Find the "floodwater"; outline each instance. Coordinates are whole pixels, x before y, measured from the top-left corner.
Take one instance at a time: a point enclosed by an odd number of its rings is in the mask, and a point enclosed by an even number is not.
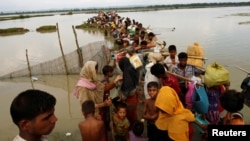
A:
[[[250,71],[250,59],[249,55],[250,49],[250,43],[249,39],[250,31],[250,24],[243,25],[239,25],[238,22],[250,21],[250,16],[232,16],[232,14],[243,13],[250,13],[250,7],[228,7],[226,8],[183,9],[177,10],[154,11],[148,12],[139,12],[117,13],[123,17],[129,17],[142,23],[144,27],[149,26],[158,38],[167,42],[167,46],[171,44],[176,44],[178,52],[186,51],[187,46],[196,42],[203,46],[206,59],[205,65],[217,62],[225,67],[230,73],[231,88],[239,91],[241,82],[248,74],[232,66],[238,66],[246,70]],[[0,76],[13,71],[27,67],[25,55],[25,49],[28,49],[29,57],[32,65],[59,57],[61,54],[57,33],[40,34],[35,31],[36,28],[43,25],[59,24],[60,35],[64,53],[68,53],[76,49],[75,39],[71,25],[78,25],[89,18],[97,15],[93,14],[77,14],[73,15],[67,15],[63,16],[57,15],[50,17],[40,17],[27,19],[8,21],[0,21],[0,28],[17,27],[23,27],[32,30],[24,35],[6,36],[0,36],[0,65],[2,69],[0,71]],[[58,76],[36,76],[39,80],[34,82],[35,89],[40,89],[48,92],[54,95],[57,99],[57,103],[55,113],[58,118],[58,121],[54,130],[50,137],[50,141],[77,141],[81,140],[78,128],[78,122],[84,119],[81,113],[79,102],[72,95],[73,88],[79,76],[77,75],[70,75],[68,76],[60,75]],[[0,113],[1,117],[0,136],[0,141],[11,141],[18,132],[17,127],[12,123],[9,111],[10,103],[15,96],[22,91],[32,88],[31,81],[27,78],[15,78],[17,79],[3,80],[0,81],[0,100]],[[94,41],[104,40],[103,34],[80,30],[76,30],[79,44],[81,46]],[[250,124],[250,108],[245,106],[243,110],[246,122]],[[170,31],[173,27],[177,28],[173,31]],[[69,132],[72,136],[65,136]]]

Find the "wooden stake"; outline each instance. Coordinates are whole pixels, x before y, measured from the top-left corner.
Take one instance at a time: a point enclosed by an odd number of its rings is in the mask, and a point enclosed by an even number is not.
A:
[[[80,47],[79,46],[76,32],[74,27],[72,24],[73,33],[74,31],[75,38],[77,49],[77,51],[79,58],[80,67],[83,67],[83,60],[82,51]]]
[[[188,55],[188,58],[197,59],[204,60],[208,60],[208,58],[205,58],[196,56],[192,56]]]
[[[194,82],[194,81],[190,79],[177,74],[173,73],[169,71],[166,71],[167,73],[175,76],[186,81],[193,82]],[[203,86],[203,84],[199,83],[197,83],[198,85]]]
[[[238,66],[235,66],[231,65],[233,66],[229,65],[225,65],[228,67],[233,67],[238,69],[248,74],[250,74],[250,72]]]
[[[31,81],[32,89],[34,89],[34,84],[33,83],[31,70],[28,57],[28,50],[26,48],[26,58],[28,67],[29,75]]]
[[[68,75],[68,70],[67,66],[66,61],[63,50],[60,38],[59,27],[58,28],[58,23],[56,23],[57,30],[59,42],[61,52],[64,63],[65,71],[66,75]]]
[[[250,74],[250,72],[238,66],[235,66],[235,67],[248,74]]]

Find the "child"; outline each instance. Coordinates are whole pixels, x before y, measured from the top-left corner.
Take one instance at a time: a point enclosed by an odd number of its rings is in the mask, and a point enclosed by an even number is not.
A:
[[[32,90],[27,90],[22,92],[15,97],[11,104],[10,111],[11,116],[14,123],[18,126],[19,130],[19,134],[14,138],[14,141],[25,141],[23,140],[32,141],[47,141],[48,139],[43,135],[47,135],[51,133],[55,126],[56,120],[57,122],[57,118],[54,114],[54,107],[56,103],[56,101],[55,97],[48,93],[43,91],[37,90]]]
[[[127,105],[125,103],[121,102],[117,102],[114,104],[115,108],[115,112],[112,118],[113,123],[113,125],[111,121],[111,127],[114,131],[115,141],[127,141],[128,139],[128,129],[130,125],[130,124],[126,116]]]
[[[133,130],[129,132],[129,140],[132,141],[147,141],[147,139],[143,137],[142,136],[142,135],[144,128],[143,122],[137,121],[136,121],[133,126],[132,129]]]
[[[147,84],[147,88],[148,94],[149,94],[151,98],[144,101],[143,118],[147,120],[147,136],[149,139],[149,141],[153,141],[158,140],[157,138],[157,134],[158,130],[154,123],[155,123],[156,120],[158,116],[158,110],[155,106],[155,100],[159,91],[159,84],[156,82],[152,81]]]
[[[101,120],[96,119],[95,114],[95,105],[93,101],[91,100],[87,100],[82,103],[82,112],[85,118],[85,120],[79,123],[79,127],[81,134],[82,138],[82,141],[101,141],[105,140],[105,133],[104,126],[104,122]]]
[[[177,54],[177,50],[175,45],[170,45],[168,48],[169,56],[166,57],[164,61],[164,63],[167,67],[169,70],[170,71],[172,72],[172,68],[175,64],[179,63],[178,58],[179,57],[175,54]]]
[[[233,89],[229,89],[222,95],[221,95],[219,99],[220,101],[221,106],[225,109],[226,115],[220,119],[222,124],[224,125],[233,124],[244,124],[243,116],[239,111],[243,109],[244,105],[244,97],[242,93],[238,92],[237,91]]]

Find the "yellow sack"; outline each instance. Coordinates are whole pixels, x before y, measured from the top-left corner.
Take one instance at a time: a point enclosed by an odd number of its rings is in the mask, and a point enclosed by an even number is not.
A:
[[[194,66],[203,67],[203,60],[202,60],[204,57],[204,51],[202,46],[197,43],[195,43],[193,44],[189,46],[188,45],[187,51],[188,57],[187,64],[194,65]]]
[[[227,70],[222,66],[219,64],[215,62],[214,63],[207,66],[205,71],[204,80],[205,84],[207,87],[211,87],[220,85],[224,84],[228,84],[229,80],[229,74],[228,70]]]

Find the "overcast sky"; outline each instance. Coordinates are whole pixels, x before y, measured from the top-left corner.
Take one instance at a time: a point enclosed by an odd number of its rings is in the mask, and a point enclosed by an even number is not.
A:
[[[101,7],[107,7],[122,6],[143,5],[147,5],[168,4],[176,4],[197,3],[205,3],[222,2],[245,2],[250,1],[250,0],[0,0],[0,12],[6,12],[27,11],[48,10],[59,9],[80,8]]]

